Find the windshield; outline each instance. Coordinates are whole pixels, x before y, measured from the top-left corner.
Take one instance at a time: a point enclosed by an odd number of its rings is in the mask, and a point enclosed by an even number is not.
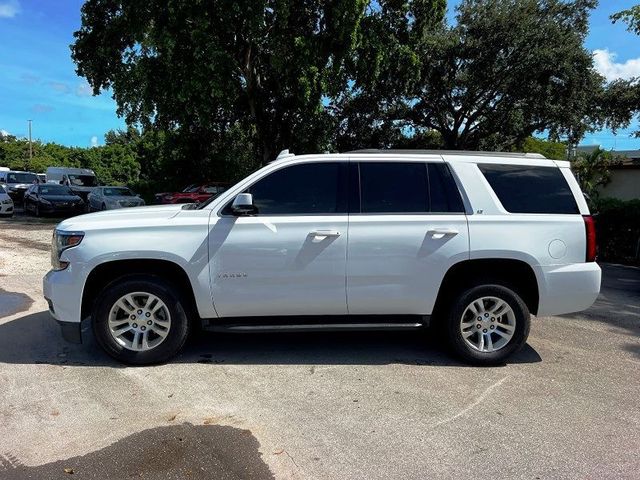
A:
[[[73,193],[68,187],[61,185],[48,185],[44,186],[39,186],[39,193],[42,195],[73,195]]]
[[[96,176],[91,175],[68,175],[69,182],[73,186],[90,187],[97,186]]]
[[[8,173],[7,176],[7,183],[32,183],[38,180],[36,175],[32,173]]]
[[[127,188],[121,187],[123,188],[105,188],[103,189],[105,197],[106,196],[134,196],[133,192]]]
[[[198,188],[198,186],[194,184],[190,184],[192,185],[189,185],[182,190],[183,193],[188,193],[196,191]]]

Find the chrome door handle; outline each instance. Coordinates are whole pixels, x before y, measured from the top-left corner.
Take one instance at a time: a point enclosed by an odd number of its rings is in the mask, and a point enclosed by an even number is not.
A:
[[[437,229],[432,229],[427,231],[427,235],[436,236],[438,236],[438,238],[443,238],[441,237],[449,235],[453,236],[459,234],[458,230],[453,229],[449,228],[435,228]]]
[[[340,232],[336,230],[317,230],[310,232],[311,237],[312,236],[319,237],[338,237],[340,236]]]

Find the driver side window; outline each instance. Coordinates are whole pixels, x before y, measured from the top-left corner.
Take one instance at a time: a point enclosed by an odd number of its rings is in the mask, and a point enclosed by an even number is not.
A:
[[[347,213],[346,196],[347,184],[346,177],[348,165],[344,162],[323,162],[293,165],[276,171],[259,180],[244,192],[252,194],[254,203],[257,208],[257,215],[331,215]],[[221,212],[226,215],[231,214],[231,202]]]

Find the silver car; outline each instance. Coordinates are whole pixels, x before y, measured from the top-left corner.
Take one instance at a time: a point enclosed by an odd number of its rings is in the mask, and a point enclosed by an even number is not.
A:
[[[102,186],[94,189],[88,196],[88,206],[90,211],[109,210],[130,207],[145,206],[145,201],[126,187],[112,186]]]

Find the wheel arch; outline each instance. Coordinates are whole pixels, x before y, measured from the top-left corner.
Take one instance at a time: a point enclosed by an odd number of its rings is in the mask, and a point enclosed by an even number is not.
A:
[[[438,316],[447,306],[456,293],[476,285],[494,283],[512,288],[523,300],[532,314],[537,314],[540,298],[538,281],[534,270],[530,264],[522,260],[498,258],[481,258],[461,261],[451,266],[444,276],[439,289],[434,308],[434,316]]]
[[[188,316],[192,320],[199,320],[193,285],[186,271],[178,264],[170,260],[156,259],[122,259],[103,262],[93,268],[87,277],[83,288],[81,310],[81,319],[87,318],[91,315],[96,298],[105,287],[117,280],[133,276],[147,275],[159,277],[167,281],[178,289],[187,303],[186,307]]]

